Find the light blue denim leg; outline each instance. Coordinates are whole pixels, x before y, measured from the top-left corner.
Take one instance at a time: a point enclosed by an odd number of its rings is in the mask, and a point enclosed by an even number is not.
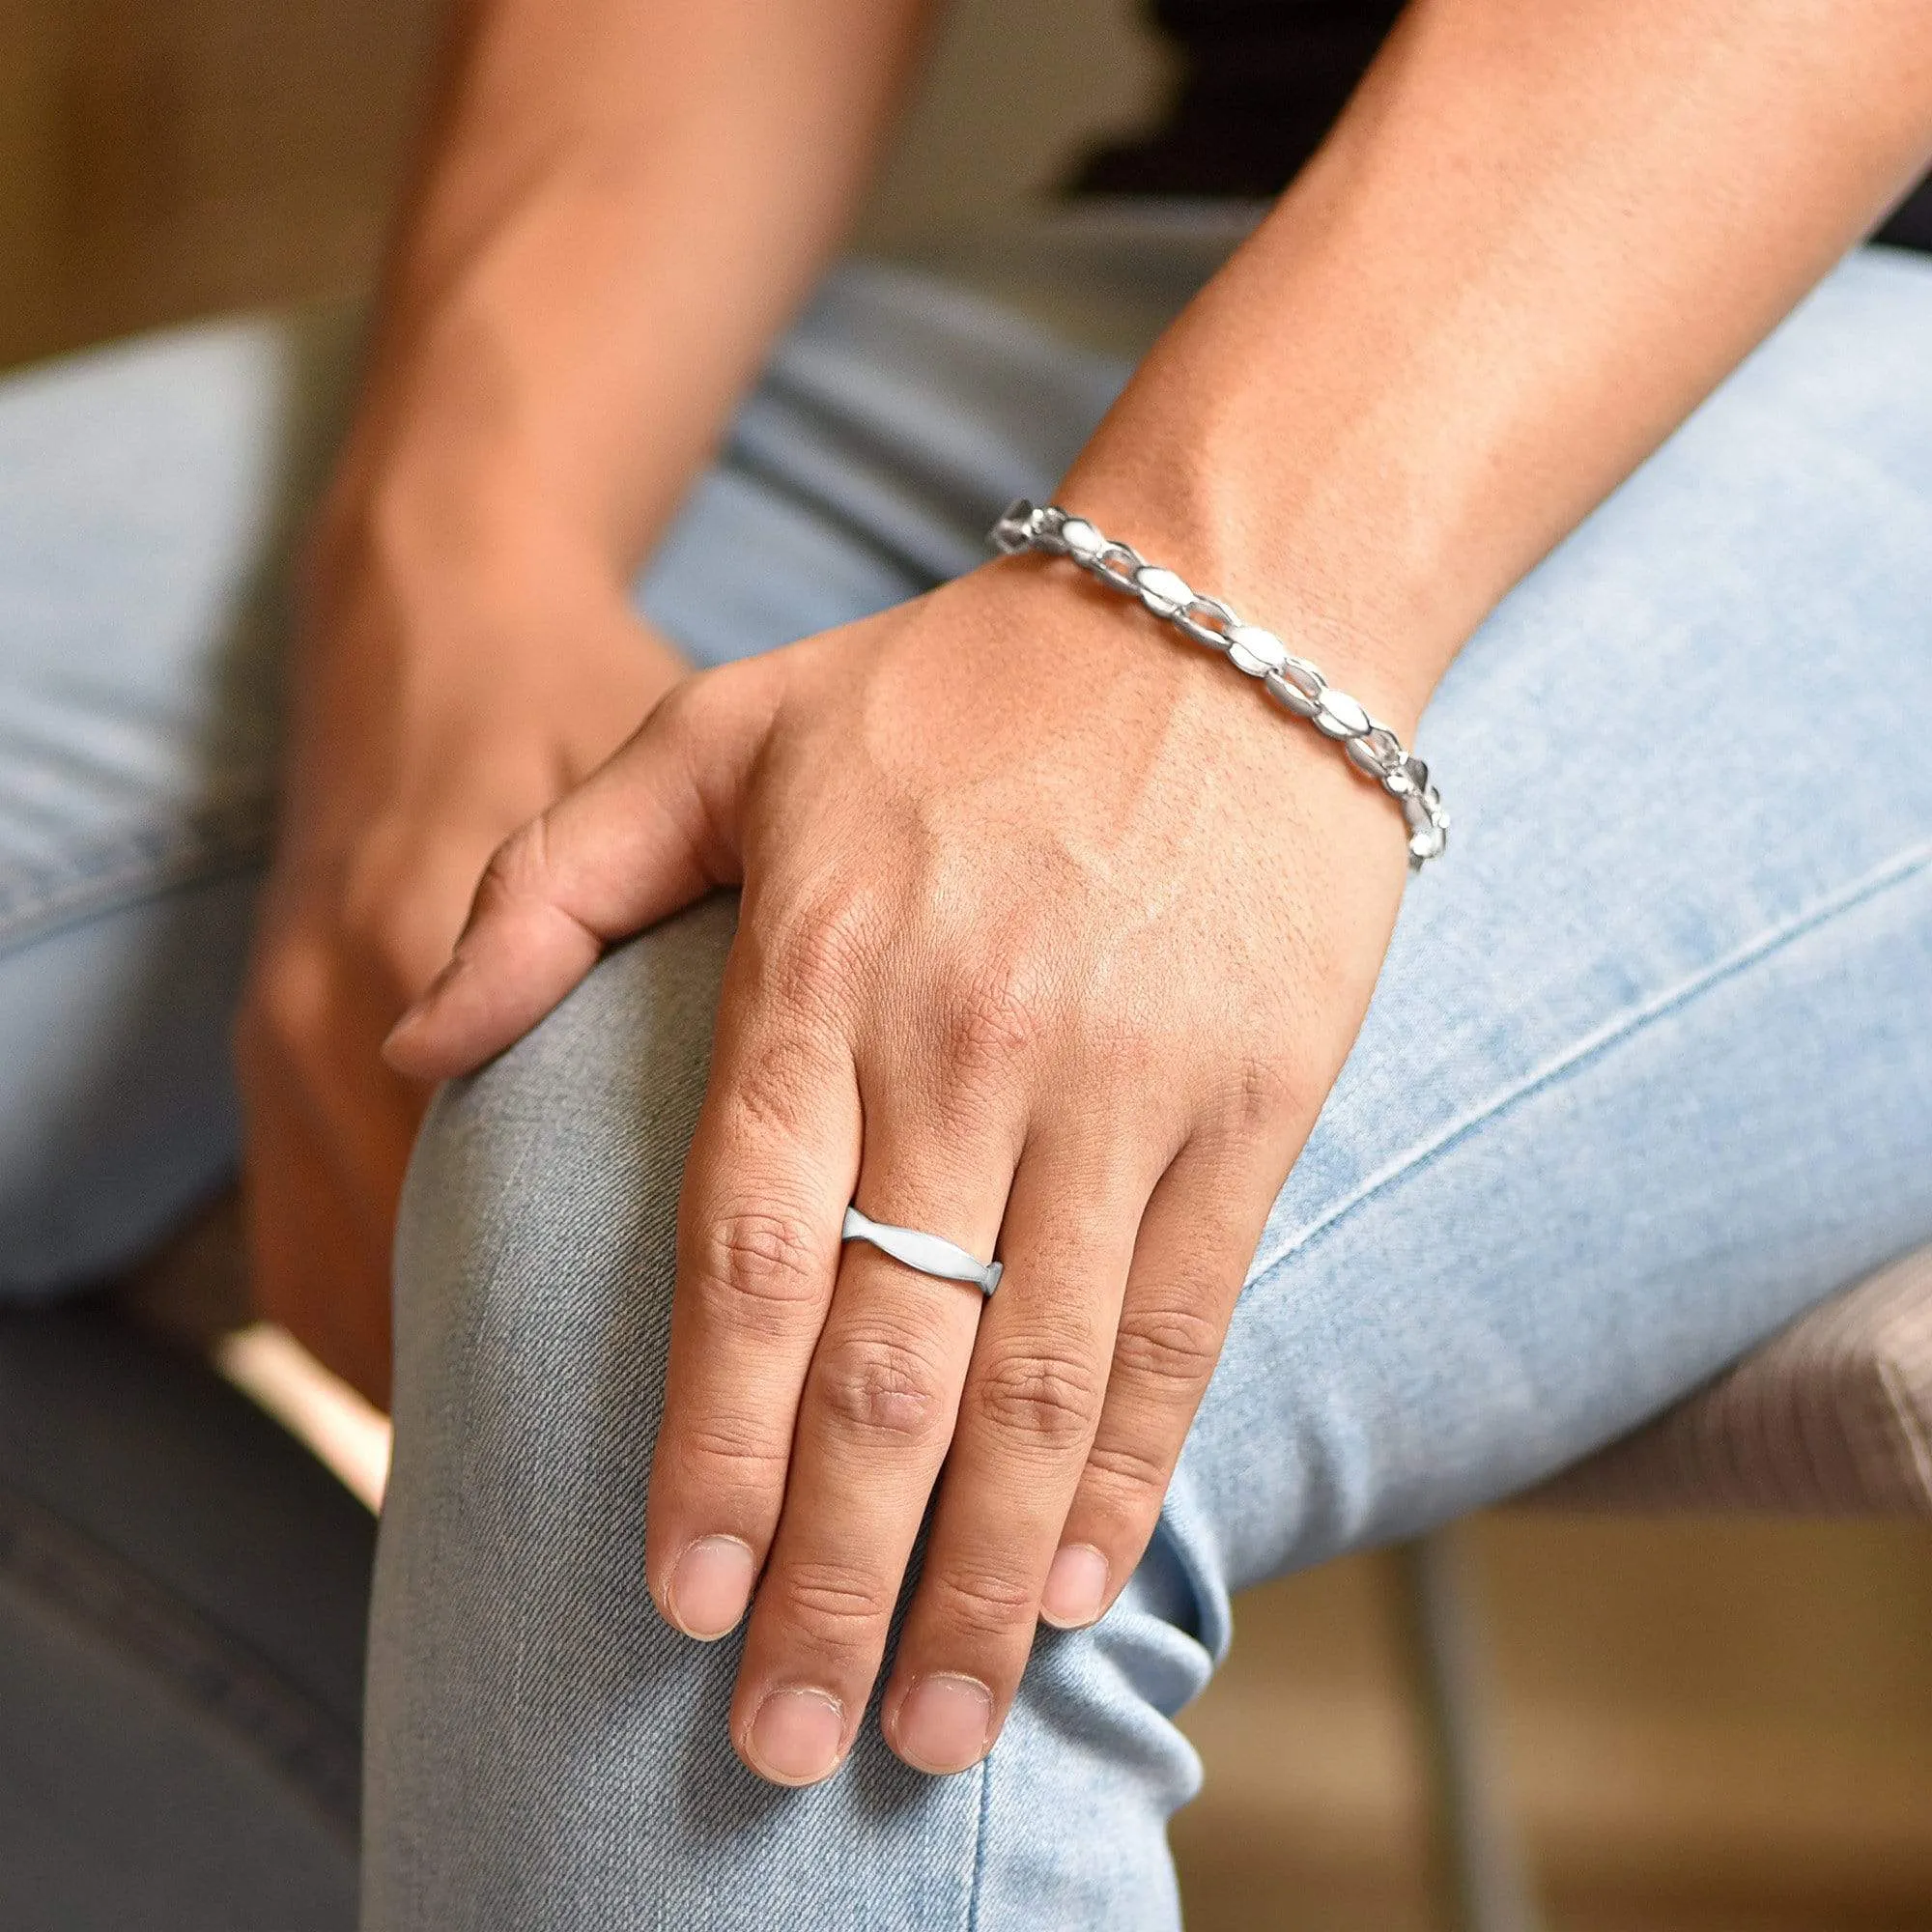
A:
[[[0,1297],[46,1294],[97,1279],[144,1251],[232,1171],[238,1121],[227,1045],[275,795],[287,553],[323,476],[349,397],[359,318],[338,307],[176,331],[49,364],[0,383]],[[931,301],[929,283],[857,266],[834,277],[735,427],[728,458],[706,478],[640,594],[654,616],[702,662],[747,654],[893,603],[978,560],[977,533],[1015,476],[1042,489],[1120,382],[1117,365],[1067,351],[972,299]]]
[[[312,496],[347,386],[354,327],[345,312],[188,329],[50,364],[0,384],[0,1295],[43,1293],[97,1277],[152,1243],[232,1166],[236,1129],[226,1042],[273,799],[283,563],[294,524]]]
[[[399,1250],[398,1453],[379,1571],[372,1660],[365,1920],[371,1932],[499,1927],[1171,1928],[1178,1916],[1161,1827],[1198,1774],[1169,1720],[1229,1640],[1229,1592],[1260,1577],[1416,1527],[1531,1481],[1639,1419],[1831,1289],[1932,1232],[1932,806],[1918,745],[1932,700],[1932,265],[1874,252],[1853,260],[1672,443],[1504,605],[1447,680],[1423,732],[1458,816],[1451,855],[1413,884],[1368,1025],[1275,1211],[1148,1562],[1096,1632],[1042,1638],[1009,1730],[984,1768],[933,1781],[900,1770],[870,1735],[828,1788],[780,1793],[742,1773],[724,1742],[734,1645],[693,1646],[658,1624],[640,1575],[645,1481],[664,1361],[676,1178],[698,1094],[731,907],[718,900],[616,953],[536,1035],[440,1102],[412,1171]],[[864,491],[789,484],[781,444],[696,507],[652,593],[668,607],[708,608],[716,585],[757,578],[755,554],[724,539],[766,486],[851,527],[861,555],[905,563],[947,519],[867,515]],[[934,458],[928,506],[977,496],[979,470]],[[742,582],[729,593],[779,611],[797,584]]]

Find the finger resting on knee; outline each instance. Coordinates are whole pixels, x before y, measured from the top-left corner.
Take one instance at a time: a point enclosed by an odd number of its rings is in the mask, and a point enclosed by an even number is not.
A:
[[[984,1297],[977,1284],[930,1275],[860,1237],[846,1241],[832,1302],[800,1400],[783,1516],[752,1619],[733,1719],[733,1737],[751,1767],[782,1782],[804,1782],[828,1773],[848,1750],[879,1668],[893,1614],[935,1479],[948,1452]],[[1011,1171],[1011,1137],[983,1120],[950,1123],[916,1101],[916,1084],[876,1078],[865,1096],[865,1150],[855,1197],[874,1222],[933,1236],[983,1260],[994,1247]]]
[[[1114,1326],[1147,1182],[1104,1158],[1087,1130],[1036,1135],[1016,1177],[1001,1243],[1006,1271],[979,1329],[920,1581],[909,1610],[882,1717],[889,1744],[914,1767],[938,1774],[964,1769],[989,1749],[1015,1691],[1037,1624],[1040,1594],[1103,1402]]]

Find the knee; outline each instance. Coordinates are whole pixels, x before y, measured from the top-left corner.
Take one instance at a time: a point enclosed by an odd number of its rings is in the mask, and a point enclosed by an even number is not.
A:
[[[667,1337],[681,1167],[707,1076],[716,996],[734,923],[735,901],[720,895],[614,952],[544,1024],[484,1069],[439,1094],[415,1150],[399,1219],[395,1268],[399,1455],[429,1420],[462,1414],[469,1460],[622,1406],[632,1426],[653,1422]]]

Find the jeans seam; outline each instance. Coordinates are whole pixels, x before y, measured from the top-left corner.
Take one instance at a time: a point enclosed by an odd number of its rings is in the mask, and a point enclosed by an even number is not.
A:
[[[966,1932],[980,1932],[980,1906],[983,1895],[983,1882],[990,1804],[991,1760],[988,1756],[980,1766],[980,1778],[976,1832],[967,1903]]]
[[[947,568],[935,568],[934,559],[915,555],[868,524],[858,509],[825,492],[817,476],[799,473],[797,439],[792,439],[782,454],[777,454],[762,430],[763,414],[788,412],[821,434],[850,435],[850,426],[834,419],[810,398],[781,391],[749,406],[732,431],[726,452],[732,468],[835,529],[873,561],[929,590],[955,574]],[[874,464],[894,460],[892,452],[867,451],[867,459]],[[930,490],[921,497],[922,511],[931,511]]]
[[[360,1747],[356,1736],[253,1645],[144,1569],[11,1484],[0,1484],[0,1577],[32,1598],[69,1629],[82,1631],[199,1719],[217,1727],[312,1812],[339,1841],[355,1841],[360,1807]]]
[[[1912,847],[1796,915],[1762,931],[1751,941],[1585,1036],[1555,1058],[1452,1122],[1368,1179],[1292,1238],[1250,1278],[1259,1282],[1384,1190],[1428,1168],[1458,1144],[1526,1100],[1567,1079],[1618,1045],[1639,1036],[1653,1024],[1688,1007],[1704,994],[1768,959],[1844,914],[1932,870],[1932,843]]]
[[[45,938],[65,927],[213,882],[257,864],[266,853],[273,813],[272,802],[265,797],[243,801],[188,829],[128,833],[71,855],[66,877],[57,882],[23,882],[0,890],[0,954]]]

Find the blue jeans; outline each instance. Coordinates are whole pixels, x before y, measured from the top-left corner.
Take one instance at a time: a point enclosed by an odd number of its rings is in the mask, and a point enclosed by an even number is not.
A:
[[[364,1913],[367,1927],[1172,1926],[1179,1917],[1163,1827],[1199,1774],[1172,1719],[1229,1644],[1232,1593],[1262,1577],[1421,1527],[1530,1483],[1642,1419],[1816,1299],[1932,1232],[1932,800],[1918,742],[1932,702],[1932,265],[1872,250],[1852,259],[1640,472],[1503,603],[1445,680],[1421,734],[1458,812],[1453,851],[1412,885],[1367,1025],[1273,1213],[1147,1561],[1096,1630],[1042,1635],[1008,1731],[983,1767],[943,1781],[907,1772],[869,1735],[829,1786],[779,1792],[740,1769],[724,1736],[733,1646],[694,1646],[658,1622],[641,1577],[645,1480],[664,1358],[675,1199],[733,907],[717,898],[618,951],[534,1036],[440,1099],[417,1151],[398,1243],[397,1457],[378,1572],[369,1691]],[[232,1163],[232,1111],[219,1035],[245,929],[273,759],[275,611],[249,588],[278,528],[264,504],[305,489],[337,338],[260,324],[170,339],[23,379],[0,393],[0,1265],[14,1292],[48,1292],[136,1249]],[[701,660],[752,650],[872,609],[969,564],[1001,499],[1049,486],[1120,380],[1120,367],[932,282],[852,270],[795,332],[640,588],[642,603]]]

